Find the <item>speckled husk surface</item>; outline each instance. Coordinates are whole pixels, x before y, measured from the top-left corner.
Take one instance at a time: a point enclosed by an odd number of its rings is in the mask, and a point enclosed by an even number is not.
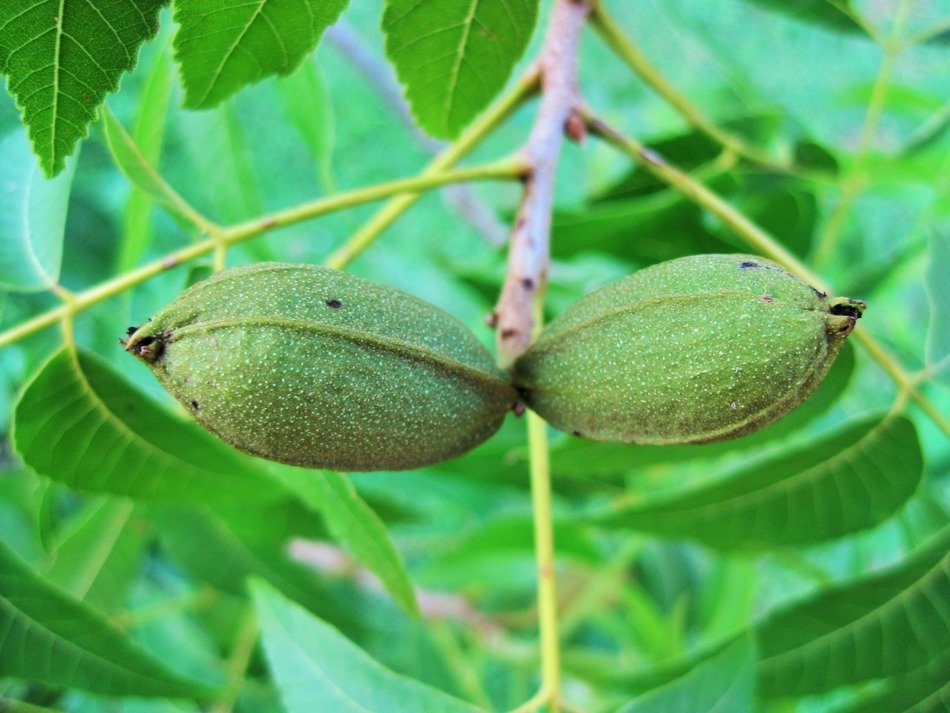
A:
[[[393,470],[420,467],[462,454],[494,434],[518,397],[488,352],[461,322],[435,306],[397,290],[327,268],[310,265],[261,263],[224,271],[189,288],[125,340],[127,350],[144,360],[167,390],[191,412],[199,424],[242,451],[289,464],[345,470]]]
[[[769,261],[754,255],[714,255],[688,256],[646,268],[582,298],[544,328],[539,340],[514,364],[513,379],[527,404],[555,427],[579,436],[606,441],[654,444],[704,443],[739,437],[779,419],[804,400],[822,380],[865,307],[863,302],[824,295]]]

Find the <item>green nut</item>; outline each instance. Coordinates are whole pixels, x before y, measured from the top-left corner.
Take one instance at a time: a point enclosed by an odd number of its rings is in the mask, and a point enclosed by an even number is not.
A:
[[[518,397],[491,357],[464,325],[447,313],[406,293],[319,266],[262,263],[224,271],[189,288],[124,341],[127,350],[145,361],[163,385],[207,429],[242,451],[283,463],[346,470],[395,470],[424,466],[459,455],[492,436]]]
[[[585,296],[547,326],[537,342],[514,364],[513,380],[528,405],[558,429],[597,440],[652,444],[704,443],[740,437],[772,423],[801,403],[820,383],[866,305],[861,301],[829,298],[765,259],[747,255],[696,255],[654,265]]]

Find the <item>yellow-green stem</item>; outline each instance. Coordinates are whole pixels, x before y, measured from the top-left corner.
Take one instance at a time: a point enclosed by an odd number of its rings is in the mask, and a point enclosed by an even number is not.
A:
[[[429,163],[421,176],[435,175],[453,166],[484,139],[488,134],[539,88],[539,76],[536,69],[526,73],[511,89],[464,131],[462,135]],[[388,202],[353,234],[350,240],[331,254],[326,264],[337,269],[346,265],[374,241],[376,237],[417,201],[421,194],[417,192],[399,196]]]
[[[303,221],[346,208],[409,191],[417,192],[452,183],[471,180],[496,180],[517,178],[524,169],[518,160],[508,160],[492,164],[429,174],[386,182],[320,199],[225,230],[218,236],[207,238],[84,291],[73,294],[71,299],[0,334],[0,349],[162,273],[213,251],[221,244],[228,246],[256,236],[275,228]]]
[[[590,131],[626,153],[656,177],[679,190],[688,198],[715,215],[758,252],[780,264],[791,273],[820,290],[831,293],[832,289],[816,274],[763,229],[751,221],[718,195],[638,142],[616,131],[591,112],[585,110],[584,117]],[[855,337],[871,356],[891,377],[901,390],[905,390],[910,396],[946,435],[950,437],[950,424],[920,391],[913,379],[865,328],[854,331]]]
[[[591,25],[618,57],[622,60],[649,86],[661,97],[669,103],[689,124],[723,146],[758,164],[780,170],[786,170],[777,164],[765,153],[750,146],[742,139],[716,125],[674,87],[625,34],[611,14],[607,10],[603,1],[594,4],[590,17]]]
[[[554,538],[549,452],[546,421],[529,409],[527,416],[527,425],[530,475],[538,584],[537,592],[541,669],[540,700],[548,703],[550,713],[557,713],[560,709],[560,660]],[[535,299],[535,339],[540,332],[543,320],[544,288],[538,290]]]

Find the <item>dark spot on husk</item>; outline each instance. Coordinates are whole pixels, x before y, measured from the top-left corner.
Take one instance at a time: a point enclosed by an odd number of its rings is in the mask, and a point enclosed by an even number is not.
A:
[[[199,403],[195,400],[191,400],[190,403],[191,407],[196,411],[199,410]]]
[[[333,298],[333,299],[326,300],[325,304],[332,309],[340,309],[342,306],[342,302],[338,299]]]
[[[578,437],[582,437],[582,433],[578,430],[573,430],[572,433],[573,436]]]
[[[753,261],[744,261],[739,264],[739,269],[748,269],[760,267],[760,264]]]
[[[775,300],[773,296],[766,294],[764,294],[759,297],[760,302],[767,303],[767,304],[774,303]]]
[[[827,293],[824,292],[817,289],[813,287],[810,288],[815,292],[819,299],[824,300],[827,298]]]

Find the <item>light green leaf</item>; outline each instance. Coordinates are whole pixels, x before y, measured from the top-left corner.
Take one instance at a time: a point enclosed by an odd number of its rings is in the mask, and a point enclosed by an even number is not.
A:
[[[103,612],[116,611],[123,602],[129,586],[138,573],[145,546],[145,528],[143,523],[133,516],[133,502],[124,499],[100,498],[88,503],[63,529],[53,547],[53,559],[44,576],[69,594]]]
[[[916,490],[922,474],[922,455],[915,428],[906,417],[874,417],[842,429],[828,437],[788,451],[743,470],[728,479],[678,495],[614,509],[595,518],[600,524],[636,529],[670,537],[691,538],[719,548],[753,548],[816,543],[871,527],[893,514]]]
[[[12,676],[52,686],[76,688],[112,695],[184,697],[208,697],[214,690],[200,682],[181,676],[128,640],[123,632],[115,628],[102,617],[41,579],[0,542],[0,676]]]
[[[0,245],[0,288],[15,291],[30,291],[49,290],[58,283],[61,265],[64,233],[68,203],[76,162],[72,159],[63,173],[52,180],[45,178],[33,158],[25,132],[17,130],[0,139]]]
[[[502,88],[513,66],[524,50],[535,27],[538,0],[387,0],[383,21],[383,29],[386,35],[386,53],[395,66],[414,115],[422,128],[436,137],[454,137],[489,103]]]
[[[149,196],[179,218],[188,221],[189,210],[175,190],[162,178],[153,164],[107,106],[102,111],[102,126],[107,145],[116,165],[135,187]],[[127,248],[133,252],[140,252],[141,248]],[[129,256],[123,260],[132,260]]]
[[[754,646],[750,637],[744,636],[714,656],[704,661],[684,675],[639,697],[621,709],[619,713],[693,713],[700,710],[706,713],[750,713],[754,710],[755,658]]]
[[[46,175],[51,176],[60,172],[79,139],[84,138],[99,106],[107,94],[117,89],[121,75],[135,66],[139,45],[154,35],[158,26],[158,11],[168,0],[112,0],[108,2],[67,2],[63,0],[8,0],[0,5],[0,72],[8,77],[8,89],[16,99],[33,146]]]
[[[930,239],[930,260],[926,279],[926,283],[931,305],[930,318],[926,352],[928,365],[937,370],[937,377],[946,383],[950,383],[950,280],[946,279],[950,271],[950,227],[945,232],[935,233]]]
[[[37,472],[78,490],[168,501],[232,501],[251,497],[258,501],[275,496],[281,488],[253,460],[231,449],[190,422],[173,416],[123,380],[108,364],[89,354],[64,348],[47,361],[30,381],[14,409],[13,443],[23,461]]]
[[[318,169],[318,175],[326,192],[332,192],[334,188],[332,165],[332,158],[335,130],[335,117],[325,78],[320,66],[315,59],[309,59],[302,63],[297,71],[278,82],[278,89],[286,114],[308,147]]]
[[[260,622],[263,645],[272,674],[288,713],[308,713],[319,710],[331,710],[337,713],[362,713],[378,711],[415,713],[419,711],[438,711],[442,713],[476,713],[479,709],[438,690],[385,668],[337,631],[282,595],[263,581],[255,580],[250,583],[253,597]]]
[[[757,626],[760,655],[759,676],[760,694],[769,697],[787,697],[819,692],[870,679],[887,677],[913,670],[946,653],[950,646],[950,529],[946,529],[900,564],[881,573],[868,576],[825,590],[772,614]]]
[[[133,144],[149,167],[159,167],[165,132],[166,120],[172,92],[172,78],[169,33],[163,33],[161,46],[148,73],[141,96],[131,138]],[[133,185],[126,204],[123,223],[124,233],[117,261],[117,269],[120,273],[136,267],[142,260],[150,240],[152,211],[154,198],[147,188]]]
[[[303,57],[315,47],[325,29],[333,23],[347,4],[346,0],[182,0],[175,0],[175,19],[181,26],[175,40],[176,56],[181,66],[186,96],[185,105],[191,108],[205,108],[213,106],[235,93],[242,87],[271,75],[287,75],[295,69]]]
[[[413,585],[402,559],[381,519],[356,491],[352,484],[345,476],[335,472],[298,469],[280,469],[280,476],[285,485],[322,516],[331,533],[355,558],[378,576],[385,587],[397,602],[410,613],[419,614]]]

